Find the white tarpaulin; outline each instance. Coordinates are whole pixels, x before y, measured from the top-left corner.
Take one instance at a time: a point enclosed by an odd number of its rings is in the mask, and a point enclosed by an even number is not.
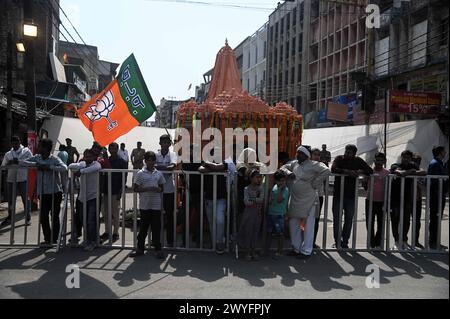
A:
[[[347,144],[355,144],[359,149],[358,154],[371,164],[375,153],[383,149],[384,137],[384,125],[371,125],[367,133],[367,126],[353,126],[304,130],[303,144],[319,148],[326,143],[333,158],[343,154]],[[408,149],[422,156],[422,168],[426,169],[432,158],[432,147],[442,145],[448,149],[448,141],[441,131],[436,121],[432,120],[417,121],[394,123],[388,125],[388,149],[387,153],[389,165],[398,161],[402,151]],[[71,138],[75,146],[81,154],[84,149],[92,147],[93,140],[92,134],[84,126],[79,119],[60,117],[56,116],[45,121],[43,127],[48,133],[50,138],[56,141],[55,146],[57,150],[60,143],[65,144],[65,138]],[[136,147],[136,142],[141,141],[144,149],[154,151],[159,150],[159,137],[167,132],[162,128],[136,127],[126,135],[118,139],[118,143],[125,143],[130,155],[132,149]],[[168,130],[173,138],[175,130]]]
[[[392,164],[399,161],[401,152],[407,149],[422,156],[422,168],[426,169],[429,163],[432,159],[432,147],[440,145],[445,146],[448,152],[448,140],[443,134],[435,120],[421,120],[388,124],[387,145],[388,143],[387,153],[388,167]],[[358,148],[358,155],[367,160],[370,165],[373,161],[373,158],[376,152],[383,150],[384,138],[384,124],[370,125],[368,132],[366,126],[353,126],[330,128],[311,129],[304,131],[303,144],[321,149],[321,144],[327,144],[328,148],[332,155],[333,160],[336,156],[344,154],[346,144],[355,144]]]
[[[72,145],[77,148],[80,154],[87,148],[91,148],[94,140],[90,131],[86,129],[86,128],[79,119],[55,116],[44,122],[43,129],[48,132],[48,137],[55,142],[55,149],[57,150],[60,144],[66,144],[65,139],[70,138],[73,140]],[[162,135],[167,134],[165,129],[145,127],[136,127],[127,134],[119,138],[116,142],[125,144],[130,156],[132,149],[136,148],[137,141],[141,141],[145,150],[155,152],[160,149],[159,142],[159,137]],[[169,133],[174,137],[174,130],[168,129]]]

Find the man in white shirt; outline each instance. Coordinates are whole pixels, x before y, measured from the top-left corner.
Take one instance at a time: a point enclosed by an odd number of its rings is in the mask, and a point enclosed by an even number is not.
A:
[[[310,257],[312,253],[314,241],[314,233],[316,214],[316,207],[319,203],[318,189],[320,188],[324,181],[330,174],[330,169],[320,162],[310,161],[311,153],[310,149],[304,146],[300,146],[297,150],[297,160],[291,162],[283,166],[281,169],[291,180],[289,189],[290,193],[288,212],[292,249],[290,255],[296,256],[301,259],[305,259]]]
[[[125,149],[125,143],[121,143],[120,146],[120,148],[118,152],[118,156],[122,159],[127,162],[128,165],[129,161],[129,157],[128,150]]]
[[[120,146],[120,148],[117,155],[118,155],[118,157],[122,159],[126,162],[127,166],[127,170],[129,166],[129,157],[128,150],[125,149],[125,143],[121,143]],[[128,173],[126,173],[125,176],[125,186],[127,183],[127,179]]]
[[[29,224],[31,218],[30,209],[27,210],[27,169],[13,168],[9,168],[7,176],[7,187],[8,209],[8,217],[1,223],[0,228],[10,224],[14,206],[13,204],[17,199],[13,197],[13,187],[16,182],[16,194],[21,196],[23,205],[26,212],[26,222]],[[20,138],[14,135],[11,139],[11,143],[12,149],[5,154],[1,166],[5,166],[9,165],[16,166],[19,164],[19,160],[26,160],[33,156],[31,152],[28,148],[22,146]]]
[[[175,153],[169,150],[169,149],[172,144],[170,135],[164,135],[160,137],[160,144],[161,148],[156,155],[156,163],[155,168],[163,173],[165,181],[163,195],[163,209],[165,213],[164,217],[165,219],[165,226],[167,234],[167,243],[169,247],[174,247],[174,235],[173,231],[174,219],[174,206],[175,186],[173,176],[170,172],[176,169],[177,161],[177,157]]]
[[[86,203],[87,237],[87,241],[85,247],[85,251],[92,251],[96,246],[98,234],[96,206],[96,200],[98,196],[97,191],[98,187],[97,180],[97,174],[101,169],[100,162],[94,161],[96,155],[90,150],[86,150],[84,153],[84,161],[77,163],[73,163],[69,165],[69,169],[75,171],[74,175],[77,177],[81,177],[79,195],[77,200],[80,202],[81,212],[83,209],[84,203]]]
[[[139,194],[140,224],[140,230],[137,239],[137,250],[129,256],[132,257],[138,257],[144,255],[145,245],[145,240],[149,232],[149,227],[151,230],[152,243],[155,247],[156,255],[157,259],[164,259],[164,255],[162,251],[161,237],[160,239],[161,225],[162,193],[166,182],[162,173],[155,168],[156,158],[156,154],[152,152],[148,152],[144,154],[145,167],[138,172],[132,189]]]

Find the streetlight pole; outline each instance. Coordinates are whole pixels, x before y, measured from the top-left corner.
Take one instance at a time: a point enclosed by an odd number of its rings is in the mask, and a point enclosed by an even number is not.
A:
[[[6,136],[7,143],[10,143],[12,135],[12,90],[13,92],[12,83],[12,56],[13,48],[12,33],[9,31],[7,39],[7,99],[6,122],[6,132],[5,136]]]
[[[27,109],[27,122],[28,146],[33,153],[36,151],[36,144],[37,136],[36,132],[37,128],[36,123],[36,97],[35,76],[34,53],[34,40],[30,38],[26,39],[26,44],[25,63],[26,67],[25,76],[26,77],[25,84],[26,99]]]
[[[27,110],[27,114],[28,146],[33,153],[36,151],[37,134],[36,133],[37,129],[36,120],[36,97],[35,76],[34,53],[34,43],[38,36],[38,30],[37,26],[33,24],[33,1],[24,1],[24,5],[23,9],[24,14],[23,33],[26,47],[25,58],[25,65],[26,69],[25,74],[25,87]]]

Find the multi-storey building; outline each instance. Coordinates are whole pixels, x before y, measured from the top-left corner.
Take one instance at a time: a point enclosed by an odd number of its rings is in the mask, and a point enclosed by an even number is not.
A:
[[[442,97],[441,104],[441,114],[425,115],[417,114],[397,115],[397,120],[421,119],[430,117],[434,118],[439,117],[448,136],[448,99],[449,91],[448,70],[449,18],[449,2],[445,0],[378,1],[372,1],[380,6],[381,14],[381,21],[380,28],[374,30],[374,59],[372,72],[379,94],[380,99],[384,98],[385,89],[395,89],[416,92],[427,92],[440,93]],[[384,110],[375,110],[381,112]]]
[[[259,97],[264,100],[266,91],[265,85],[266,71],[267,36],[267,29],[268,23],[266,23],[251,36],[246,39],[243,43],[243,51],[242,55],[243,59],[240,73],[242,78],[241,81],[244,88],[250,95]]]
[[[160,104],[157,108],[158,111],[156,115],[155,122],[156,127],[165,128],[176,128],[177,122],[176,124],[177,113],[180,106],[184,103],[188,102],[190,99],[184,101],[172,100],[168,100],[162,97]]]
[[[266,100],[270,104],[274,104],[280,101],[285,101],[293,106],[301,113],[305,113],[307,86],[306,72],[308,59],[306,48],[308,43],[309,21],[308,0],[298,0],[294,2],[286,2],[279,4],[277,8],[269,17],[268,27],[267,54]]]
[[[0,0],[0,128],[0,152],[8,148],[10,142],[8,138],[12,134],[21,136],[24,141],[27,135],[27,101],[26,88],[35,87],[36,117],[39,129],[41,121],[46,115],[45,109],[53,109],[59,101],[52,98],[50,93],[54,90],[56,79],[52,68],[59,37],[59,0],[46,1],[30,0],[25,1],[9,0]],[[37,26],[37,37],[32,39],[23,37],[23,23],[33,24]],[[11,75],[11,83],[12,93],[11,110],[8,106],[7,92],[9,84],[7,78],[9,71]],[[15,43],[24,43],[25,53],[17,52]],[[33,74],[34,81],[29,81],[26,85],[27,71]],[[27,57],[31,57],[34,62],[32,67],[26,64]]]
[[[351,73],[355,71],[365,71],[366,65],[366,53],[365,0],[343,1],[303,0],[297,0],[293,2],[286,2],[279,5],[269,18],[267,80],[267,94],[269,103],[273,104],[279,101],[285,101],[295,107],[300,112],[305,115],[309,113],[316,117],[319,110],[326,108],[328,103],[341,97],[357,93],[357,83],[351,79]],[[305,121],[313,126],[315,121],[308,121],[309,115]]]
[[[367,0],[343,1],[333,1],[311,0],[310,5],[310,27],[308,49],[308,100],[309,110],[318,111],[327,107],[328,103],[340,97],[352,94],[356,94],[358,89],[357,84],[351,77],[351,72],[365,71],[367,63],[367,45],[366,16],[365,9],[367,4]]]

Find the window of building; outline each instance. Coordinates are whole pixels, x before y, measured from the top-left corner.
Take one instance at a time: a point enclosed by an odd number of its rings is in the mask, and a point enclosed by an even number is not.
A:
[[[293,11],[293,26],[295,26],[297,22],[297,8],[294,8]]]
[[[278,40],[278,36],[279,24],[278,21],[275,25],[275,42],[279,41]]]
[[[289,42],[286,43],[286,47],[285,58],[288,59],[289,57],[290,52],[289,49]]]
[[[412,26],[410,36],[410,46],[411,50],[414,50],[410,54],[410,66],[413,67],[421,65],[426,62],[427,44],[427,40],[428,22],[429,21],[425,20]]]
[[[282,34],[283,36],[284,32],[284,25],[285,21],[284,16],[281,20],[280,30],[280,34]]]
[[[300,33],[298,39],[298,52],[300,53],[302,52],[303,42],[303,35],[304,34]]]
[[[313,84],[315,85],[311,85],[309,86],[310,92],[310,100],[313,101],[317,99],[317,84]]]
[[[288,72],[286,69],[285,74],[285,81],[284,82],[286,86],[287,86],[289,82]]]
[[[440,46],[448,46],[448,37],[449,23],[449,19],[447,16],[447,18],[441,21],[441,30],[440,35],[441,33],[440,42]]]
[[[276,89],[277,94],[276,98],[279,99],[281,91],[282,85],[282,73],[279,73],[277,86]]]
[[[290,81],[293,86],[295,79],[295,67],[292,67],[291,70],[291,81]]]
[[[250,52],[248,52],[248,68],[250,68],[251,63],[251,59],[250,61],[251,57]]]
[[[296,104],[295,107],[298,112],[301,113],[301,108],[302,110],[301,105],[302,107],[301,102],[302,100],[301,96],[297,96],[296,100]]]
[[[375,71],[374,71],[377,76],[387,75],[389,71],[389,36],[386,37],[375,42]]]
[[[406,92],[408,85],[408,83],[401,83],[403,84],[398,84],[397,87],[398,90],[405,90]]]
[[[255,65],[258,61],[258,48],[256,44],[255,51]]]
[[[266,40],[265,42],[264,40],[264,49],[263,54],[264,60],[266,58],[267,44]]]
[[[280,62],[283,58],[283,46],[281,46],[280,49]]]
[[[291,53],[292,57],[293,56],[295,55],[296,44],[296,40],[295,36],[292,40]]]
[[[302,74],[302,64],[299,64],[297,70],[298,74],[297,72],[297,80],[300,84],[301,80]]]
[[[304,3],[303,1],[300,5],[299,16],[299,21],[301,22],[303,21],[304,13]],[[311,15],[311,19],[313,19],[313,15]]]
[[[291,21],[290,15],[290,11],[287,15],[286,22],[287,26],[286,24],[286,29],[289,30],[290,30],[290,19]]]

